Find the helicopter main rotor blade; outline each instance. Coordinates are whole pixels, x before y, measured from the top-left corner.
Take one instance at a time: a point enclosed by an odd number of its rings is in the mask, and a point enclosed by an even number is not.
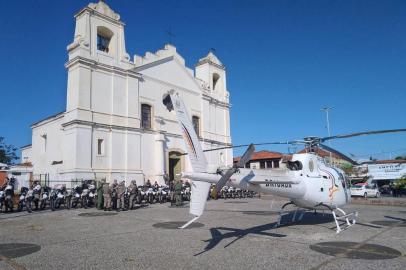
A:
[[[319,146],[321,148],[325,150],[335,154],[339,156],[345,160],[349,162],[353,165],[359,164],[358,163],[349,157],[338,151],[326,145],[320,143]]]
[[[211,149],[203,150],[203,152],[217,151],[220,150],[237,148],[246,147],[252,145],[256,146],[267,145],[278,145],[297,144],[306,144],[306,142],[305,141],[297,140],[293,140],[295,141],[277,142],[273,142],[257,143],[251,144],[235,145],[216,148]]]
[[[250,144],[248,148],[244,154],[242,155],[240,159],[235,166],[235,167],[240,168],[238,167],[243,167],[251,158],[252,154],[255,152],[255,148],[254,144]]]
[[[406,128],[402,129],[399,129],[383,130],[370,131],[353,133],[346,134],[320,138],[320,142],[323,142],[328,140],[337,139],[347,138],[359,136],[368,135],[382,134],[389,133],[406,132]]]

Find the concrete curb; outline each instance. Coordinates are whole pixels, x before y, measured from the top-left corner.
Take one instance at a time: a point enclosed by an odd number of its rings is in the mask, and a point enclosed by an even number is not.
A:
[[[391,206],[395,206],[406,207],[406,198],[356,198],[352,197],[351,204],[365,205],[374,205]]]

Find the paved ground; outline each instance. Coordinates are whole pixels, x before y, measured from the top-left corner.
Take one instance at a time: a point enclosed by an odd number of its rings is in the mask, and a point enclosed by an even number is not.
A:
[[[54,212],[48,211],[31,214],[24,213],[0,215],[0,269],[197,269],[386,269],[406,269],[406,207],[363,205],[350,205],[346,210],[358,210],[360,215],[359,221],[365,225],[357,225],[337,235],[330,215],[314,215],[308,212],[300,223],[273,229],[277,216],[274,211],[270,211],[270,200],[262,199],[241,199],[243,200],[210,201],[204,215],[199,221],[203,226],[184,230],[170,229],[173,224],[164,222],[186,221],[188,217],[188,208],[170,208],[166,205],[155,205],[128,212],[121,212],[116,215],[91,217],[79,216],[79,214],[98,212],[94,209],[66,210]],[[35,244],[26,248],[3,246],[8,243],[24,243]],[[378,244],[395,250],[381,249],[364,244]],[[388,221],[381,227],[368,224],[376,221]],[[278,200],[273,203],[273,208],[277,208],[285,202]],[[344,248],[345,241],[356,242],[350,245],[350,250]],[[36,252],[19,257],[12,251],[29,253]],[[348,259],[353,257],[361,257],[367,259]],[[337,242],[341,243],[318,244],[325,242]],[[382,255],[392,259],[380,259]],[[327,252],[329,256],[318,251]]]
[[[374,204],[379,205],[398,206],[402,206],[406,207],[406,197],[402,196],[403,197],[399,197],[381,196],[383,197],[375,198],[370,198],[356,197],[352,197],[352,203],[355,204]]]

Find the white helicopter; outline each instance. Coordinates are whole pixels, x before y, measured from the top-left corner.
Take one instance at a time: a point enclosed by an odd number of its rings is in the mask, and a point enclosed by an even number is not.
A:
[[[181,172],[182,177],[192,180],[192,190],[189,214],[195,215],[193,219],[179,228],[185,228],[198,219],[203,213],[211,184],[215,184],[218,193],[225,184],[231,185],[237,188],[252,190],[257,192],[266,193],[288,198],[290,202],[282,206],[276,226],[280,226],[284,208],[288,205],[293,205],[297,207],[292,219],[294,223],[298,209],[309,210],[330,210],[335,220],[337,234],[356,223],[354,216],[358,216],[357,212],[347,213],[341,208],[351,201],[350,184],[342,170],[325,163],[323,159],[315,154],[315,149],[319,147],[342,156],[347,160],[354,163],[352,159],[321,143],[328,140],[365,135],[398,132],[404,132],[406,129],[386,130],[363,132],[321,138],[317,137],[308,137],[302,140],[231,146],[207,150],[203,151],[183,102],[176,92],[172,89],[163,98],[163,103],[169,111],[175,110],[178,121],[180,125],[193,172]],[[255,145],[270,145],[273,144],[305,144],[306,153],[294,154],[291,161],[287,161],[286,169],[257,170],[243,168],[255,150]],[[238,162],[226,171],[207,172],[207,163],[204,152],[245,146],[249,147]],[[297,220],[302,220],[303,210]]]

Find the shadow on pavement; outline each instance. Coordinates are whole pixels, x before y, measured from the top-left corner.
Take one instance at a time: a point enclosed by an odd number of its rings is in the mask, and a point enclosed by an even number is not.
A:
[[[211,228],[210,231],[213,238],[203,241],[208,243],[206,247],[205,247],[203,251],[196,254],[194,256],[200,255],[212,249],[218,245],[221,241],[230,238],[236,238],[223,248],[227,248],[238,240],[250,234],[273,237],[285,237],[287,235],[268,232],[266,232],[274,228],[276,223],[269,223],[271,224],[260,225],[245,229],[232,228],[228,227],[221,227]],[[220,231],[229,231],[224,234]]]

